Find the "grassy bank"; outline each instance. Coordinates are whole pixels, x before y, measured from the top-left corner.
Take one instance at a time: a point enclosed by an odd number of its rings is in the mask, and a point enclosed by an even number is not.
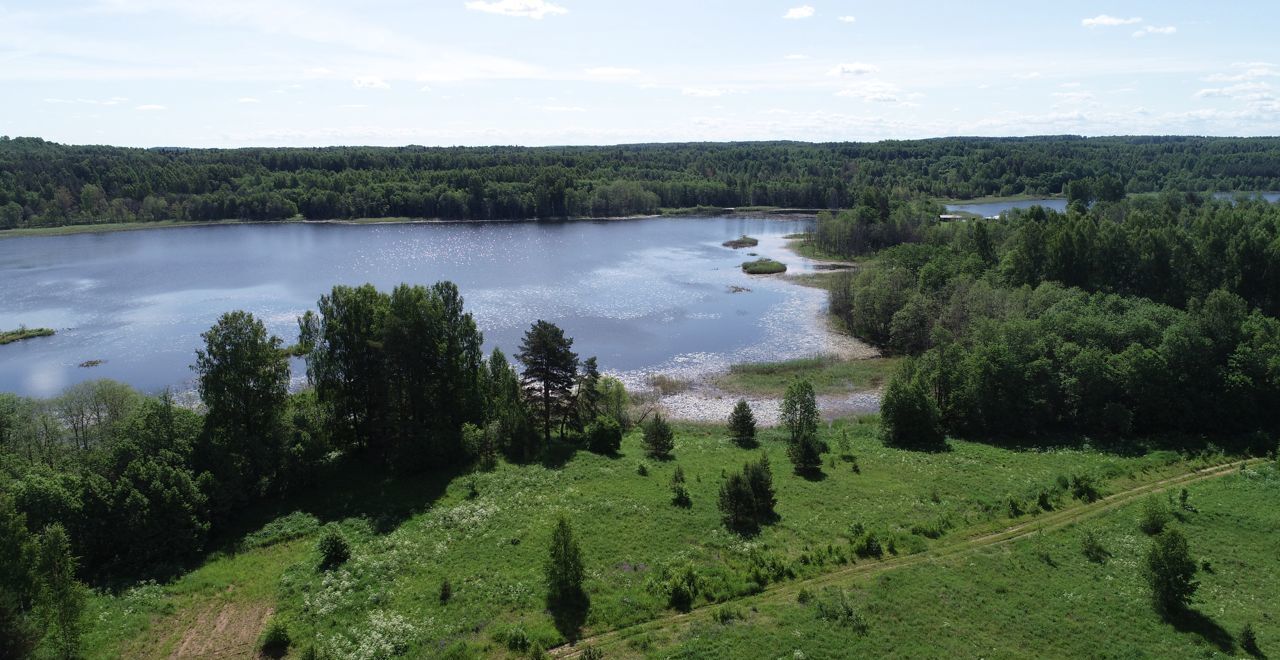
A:
[[[877,387],[886,380],[897,362],[897,358],[878,358],[854,360],[843,360],[832,357],[813,357],[780,362],[733,365],[728,373],[718,378],[715,383],[720,388],[731,393],[757,397],[781,397],[788,384],[797,377],[803,376],[811,381],[817,394],[832,394]]]
[[[698,586],[694,606],[739,599],[774,583],[822,575],[859,562],[852,549],[861,529],[877,534],[890,556],[917,553],[939,544],[1036,517],[1040,500],[1057,509],[1079,504],[1060,484],[1074,475],[1090,475],[1105,493],[1221,459],[1184,457],[1168,452],[1119,455],[1079,449],[1020,451],[955,441],[949,453],[926,454],[886,448],[879,441],[875,416],[824,427],[822,437],[834,448],[819,478],[793,475],[780,433],[765,431],[758,449],[743,449],[729,441],[722,425],[677,425],[674,462],[655,462],[644,458],[637,431],[627,436],[617,457],[578,452],[540,465],[501,464],[493,472],[470,475],[437,474],[395,479],[371,468],[345,471],[336,486],[263,509],[248,531],[295,510],[339,525],[353,542],[353,558],[337,571],[318,572],[314,525],[301,529],[302,537],[214,555],[205,565],[169,584],[94,596],[87,621],[89,657],[156,657],[187,647],[215,653],[227,645],[247,643],[272,609],[286,623],[298,651],[313,645],[334,656],[347,657],[371,646],[414,657],[443,654],[450,647],[481,655],[504,655],[536,644],[547,648],[566,639],[544,605],[541,569],[552,521],[562,513],[571,520],[585,555],[590,612],[581,623],[584,635],[669,616],[667,588],[674,576],[692,569]],[[724,473],[763,452],[772,461],[780,520],[749,539],[729,533],[721,525],[715,499]],[[673,507],[669,483],[677,464],[685,471],[692,507]],[[453,596],[443,603],[439,592],[447,580]],[[233,634],[219,620],[245,630]]]
[[[0,331],[0,345],[3,345],[31,338],[51,336],[55,334],[54,329],[42,328],[29,328],[21,327],[16,330],[6,331]]]

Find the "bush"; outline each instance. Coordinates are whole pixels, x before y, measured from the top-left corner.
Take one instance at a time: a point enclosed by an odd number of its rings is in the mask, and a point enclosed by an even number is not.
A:
[[[813,601],[816,615],[819,619],[845,627],[858,634],[864,634],[869,626],[852,605],[847,593],[843,590],[832,587],[826,587]]]
[[[548,593],[547,597],[548,603],[554,607],[572,607],[585,602],[585,594],[582,588],[584,568],[580,550],[567,519],[560,517],[553,531],[545,571]]]
[[[1096,478],[1091,475],[1085,474],[1072,475],[1070,482],[1070,487],[1073,497],[1079,500],[1089,503],[1095,502],[1101,498],[1101,494],[1098,488]]]
[[[450,581],[446,578],[442,580],[439,591],[439,602],[442,604],[446,604],[452,599],[452,587]]]
[[[285,655],[291,643],[291,639],[286,626],[279,617],[273,617],[263,631],[259,639],[257,648],[263,655],[273,658],[279,658]]]
[[[324,528],[317,546],[321,556],[320,568],[325,571],[338,566],[349,560],[350,556],[350,547],[349,543],[338,527],[334,525],[329,525]]]
[[[713,619],[718,623],[722,625],[727,625],[736,620],[744,620],[745,616],[741,609],[732,605],[724,605],[713,611]]]
[[[663,460],[669,459],[674,446],[674,435],[670,424],[656,412],[652,419],[645,425],[643,441],[646,452],[651,458]]]
[[[603,454],[614,454],[619,451],[622,439],[622,427],[618,420],[609,415],[603,415],[589,425],[587,431],[588,448],[593,452]]]
[[[597,648],[591,646],[587,646],[581,649],[580,659],[585,660],[603,660],[605,654]]]
[[[1198,583],[1194,579],[1197,567],[1190,555],[1185,537],[1176,529],[1170,528],[1160,533],[1154,538],[1146,559],[1146,573],[1152,588],[1153,599],[1156,610],[1166,617],[1183,610],[1198,587]]]
[[[744,475],[737,473],[730,475],[721,486],[718,499],[718,507],[722,515],[722,520],[726,528],[742,533],[750,533],[758,527],[756,516],[756,503],[748,481]]]
[[[790,442],[787,450],[788,456],[793,464],[794,471],[798,474],[814,474],[820,472],[822,460],[821,454],[823,447],[821,442],[811,435],[803,435]]]
[[[863,558],[881,558],[884,554],[884,549],[877,535],[873,532],[862,532],[859,537],[854,540],[853,550],[856,555]]]
[[[740,399],[735,406],[729,418],[729,427],[733,440],[741,446],[750,446],[754,443],[756,434],[756,423],[753,412],[745,400]]]
[[[685,508],[691,506],[691,499],[685,485],[685,478],[684,473],[681,467],[677,465],[673,473],[671,487],[673,497],[672,501],[673,505]]]
[[[1156,495],[1151,495],[1145,501],[1139,520],[1139,528],[1148,535],[1155,535],[1163,531],[1170,522],[1172,517],[1167,504]]]
[[[1095,530],[1089,529],[1082,538],[1081,545],[1082,552],[1086,558],[1095,563],[1104,563],[1111,553],[1104,548]]]
[[[772,274],[776,274],[786,272],[787,268],[785,264],[768,258],[762,257],[753,261],[744,262],[741,267],[744,272],[751,275]]]
[[[691,611],[694,602],[700,591],[701,581],[692,566],[686,565],[683,568],[670,577],[667,587],[668,595],[668,604],[671,608],[684,612]]]

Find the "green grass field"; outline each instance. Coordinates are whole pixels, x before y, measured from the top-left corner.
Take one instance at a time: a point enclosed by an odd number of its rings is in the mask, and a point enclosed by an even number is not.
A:
[[[867,562],[853,557],[854,525],[877,534],[892,552],[904,557],[1042,515],[1040,501],[1057,511],[1080,505],[1060,484],[1076,475],[1091,475],[1106,493],[1224,460],[1219,454],[1189,457],[1167,452],[1121,455],[1083,449],[1020,451],[955,441],[950,452],[930,454],[887,449],[877,440],[878,422],[873,415],[824,428],[823,436],[834,448],[819,479],[792,475],[780,434],[764,432],[758,449],[743,449],[730,442],[723,426],[678,425],[674,462],[644,460],[637,431],[627,435],[619,457],[604,457],[580,451],[552,464],[500,465],[490,473],[394,478],[368,468],[334,474],[325,489],[253,512],[240,537],[294,511],[306,512],[276,525],[292,533],[253,533],[252,549],[226,549],[170,584],[141,586],[119,594],[99,594],[92,598],[86,644],[88,657],[157,657],[183,650],[248,652],[269,611],[287,623],[297,655],[311,646],[332,657],[435,656],[451,649],[462,655],[505,655],[533,646],[552,647],[566,641],[544,606],[541,569],[554,517],[567,515],[583,548],[591,606],[580,633],[587,636],[672,615],[664,588],[672,574],[692,568],[699,584],[695,610]],[[746,539],[723,530],[715,499],[722,477],[761,451],[772,461],[780,520]],[[353,558],[339,570],[317,571],[316,523],[336,522],[353,542]],[[677,463],[684,469],[693,503],[688,509],[671,506],[670,477]],[[762,643],[777,644],[793,639],[791,629],[760,627]],[[698,658],[721,647],[699,646],[701,639],[668,639]],[[898,602],[893,589],[879,607],[928,608],[932,602]],[[731,649],[747,628],[728,625],[723,642]],[[925,634],[896,643],[924,648],[935,641]],[[957,599],[955,617],[981,615]],[[443,604],[439,596],[444,579],[452,585],[452,599]],[[812,644],[829,643],[837,634],[813,637]],[[878,610],[867,610],[867,619],[878,622]],[[986,632],[999,638],[999,625]]]
[[[1141,501],[1103,512],[1063,530],[1033,534],[1014,543],[872,575],[860,576],[808,591],[813,600],[802,604],[793,592],[754,599],[737,607],[743,618],[724,624],[705,619],[666,636],[659,633],[637,636],[615,649],[605,647],[606,657],[637,655],[679,658],[724,657],[1060,657],[1173,658],[1250,656],[1239,644],[1239,633],[1247,623],[1253,626],[1263,653],[1280,654],[1280,623],[1274,605],[1280,602],[1280,577],[1275,570],[1278,547],[1275,531],[1280,528],[1280,471],[1269,465],[1188,486],[1189,501],[1197,511],[1180,512],[1174,525],[1186,534],[1192,554],[1211,569],[1198,572],[1199,588],[1189,615],[1169,623],[1154,613],[1142,568],[1150,538],[1137,529]],[[847,619],[821,619],[822,605],[844,601],[857,612],[865,631]],[[1099,564],[1084,557],[1081,539],[1091,531],[1111,555]]]
[[[46,328],[29,328],[21,327],[17,329],[9,331],[0,331],[0,345],[3,345],[32,338],[45,337],[54,335],[56,331]]]
[[[788,384],[797,377],[803,376],[811,381],[817,394],[831,394],[878,387],[891,373],[897,362],[897,358],[878,358],[854,360],[843,360],[832,357],[813,357],[780,362],[733,365],[729,372],[716,380],[715,384],[726,392],[751,396],[782,396]]]

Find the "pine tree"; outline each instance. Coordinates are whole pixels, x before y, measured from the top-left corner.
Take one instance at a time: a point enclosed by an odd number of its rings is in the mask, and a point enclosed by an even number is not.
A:
[[[516,357],[526,367],[522,373],[522,383],[525,391],[540,413],[545,443],[550,443],[551,431],[555,421],[563,419],[572,402],[572,390],[576,380],[578,363],[577,356],[571,349],[573,340],[565,336],[562,329],[553,324],[539,319],[526,332]]]
[[[742,446],[749,446],[754,443],[756,432],[756,424],[753,412],[748,404],[744,399],[740,399],[732,411],[729,418],[729,428],[736,443]]]
[[[670,425],[659,413],[655,413],[653,418],[645,425],[643,443],[647,454],[652,458],[665,460],[670,458],[674,445],[674,435]]]
[[[545,572],[548,591],[547,598],[550,605],[557,608],[566,608],[579,605],[586,599],[582,587],[584,573],[581,552],[567,519],[561,516],[558,520],[551,537],[548,560],[545,566]]]
[[[691,504],[691,499],[685,485],[686,481],[682,467],[677,465],[673,472],[671,487],[673,495],[672,503],[677,506],[688,508]]]

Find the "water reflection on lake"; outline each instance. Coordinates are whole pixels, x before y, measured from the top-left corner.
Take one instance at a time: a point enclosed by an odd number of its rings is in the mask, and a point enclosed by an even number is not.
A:
[[[948,204],[946,208],[948,212],[962,212],[973,213],[983,217],[990,217],[997,216],[1006,211],[1013,209],[1029,208],[1033,206],[1040,206],[1060,212],[1065,212],[1067,205],[1066,199],[1060,198],[1046,198],[1042,199],[1029,199],[1013,201],[1003,201],[983,203],[972,203]]]
[[[812,228],[809,219],[713,218],[656,218],[624,221],[551,223],[450,223],[390,225],[297,224],[215,226],[0,240],[0,328],[50,326],[58,335],[0,346],[0,391],[50,396],[71,383],[92,378],[114,378],[148,391],[191,387],[191,364],[202,333],[225,311],[245,308],[289,343],[297,337],[295,319],[335,284],[372,283],[385,290],[401,282],[429,284],[445,278],[457,282],[490,347],[496,345],[513,354],[524,330],[537,318],[564,326],[581,356],[597,355],[603,368],[621,372],[715,369],[736,361],[781,359],[822,352],[827,337],[819,314],[826,302],[822,292],[770,277],[747,277],[738,267],[750,251],[780,259],[794,272],[807,270],[809,263],[786,250],[783,235]],[[744,233],[761,238],[759,248],[734,251],[719,244]],[[95,368],[78,367],[89,359],[105,361]]]

